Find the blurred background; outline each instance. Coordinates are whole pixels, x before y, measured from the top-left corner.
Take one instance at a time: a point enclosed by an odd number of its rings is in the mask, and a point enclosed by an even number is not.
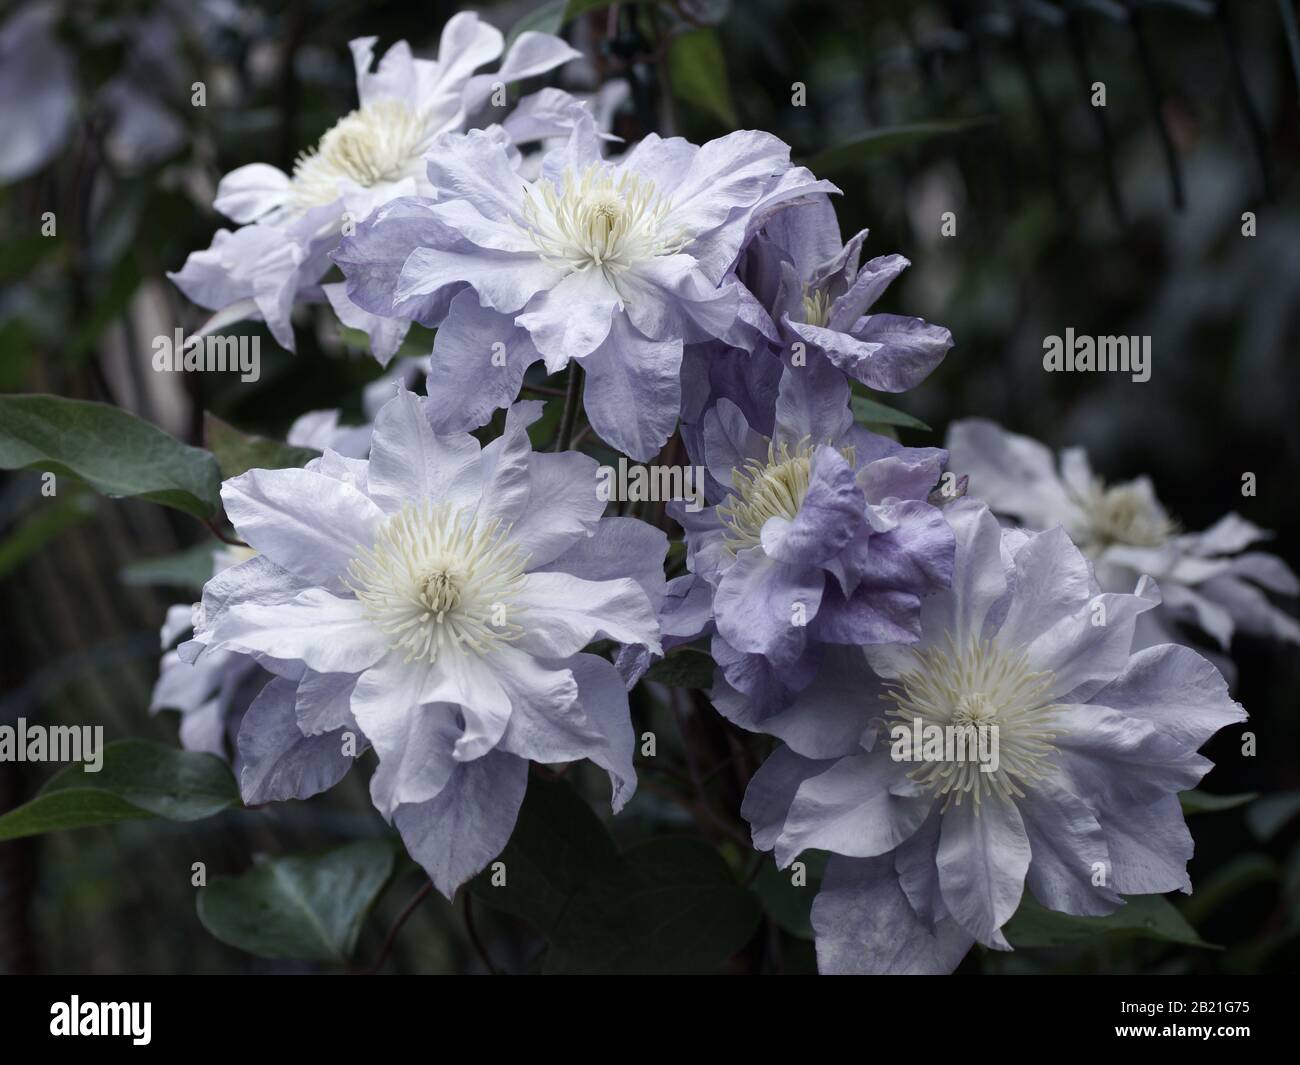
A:
[[[558,2],[470,5],[504,32],[519,24],[560,31],[591,58],[550,81],[579,92],[622,77],[632,88],[613,129],[631,139],[653,128],[701,141],[739,127],[769,129],[845,192],[838,206],[845,235],[870,226],[867,255],[903,252],[914,264],[880,307],[950,327],[957,342],[942,366],[915,392],[888,400],[934,428],[900,430],[905,443],[939,444],[951,419],[982,415],[1056,447],[1080,443],[1109,481],[1147,473],[1183,529],[1200,530],[1231,509],[1278,534],[1271,548],[1300,570],[1300,201],[1297,197],[1300,61],[1295,5],[1287,0],[974,0],[834,3],[817,0],[603,4]],[[280,437],[300,413],[343,404],[345,420],[359,421],[361,388],[381,373],[361,340],[309,306],[296,319],[298,355],[284,353],[261,327],[262,380],[238,387],[216,375],[151,373],[150,340],[206,318],[165,280],[224,223],[210,207],[219,176],[254,160],[291,169],[294,157],[357,103],[348,39],[377,34],[380,50],[401,37],[428,57],[456,4],[332,0],[10,3],[0,21],[0,392],[48,392],[117,404],[196,444],[204,409],[245,430]],[[61,485],[57,501],[42,499],[36,474],[0,475],[0,720],[104,725],[107,739],[145,737],[175,743],[177,715],[148,715],[165,607],[192,599],[214,541],[200,523],[154,505],[108,501]],[[189,865],[203,859],[211,875],[244,871],[252,856],[318,848],[387,831],[356,772],[327,796],[183,825],[153,820],[0,844],[0,972],[248,972],[295,969],[223,946],[196,920]],[[1259,753],[1242,759],[1235,732],[1210,743],[1209,792],[1261,798],[1193,817],[1195,895],[1179,906],[1213,950],[1124,937],[1006,955],[973,952],[961,972],[1295,972],[1300,960],[1300,658],[1296,648],[1237,636],[1238,697],[1251,713]],[[460,912],[435,896],[416,911],[392,949],[387,972],[479,971]],[[1077,333],[1152,336],[1153,377],[1042,373],[1043,336]],[[503,967],[527,968],[538,943],[523,924],[485,911],[479,929]],[[364,967],[422,878],[406,864],[366,925],[358,954]],[[645,788],[612,828],[624,842],[673,826],[674,811]],[[0,764],[0,812],[28,799],[51,767]],[[811,971],[811,943],[786,932],[779,957],[784,971]],[[1241,475],[1257,474],[1258,495],[1242,498]],[[40,235],[45,211],[58,218],[55,237]],[[1105,107],[1091,106],[1094,82],[1105,84]],[[942,236],[941,216],[952,211],[957,234]],[[197,81],[206,85],[206,107],[190,102]],[[795,82],[806,86],[806,106],[791,105]],[[1255,236],[1243,236],[1243,212],[1254,213]],[[428,353],[427,335],[405,353]]]

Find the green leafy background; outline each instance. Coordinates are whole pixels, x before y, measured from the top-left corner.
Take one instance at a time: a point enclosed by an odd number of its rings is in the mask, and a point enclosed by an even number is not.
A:
[[[367,798],[368,757],[338,788],[309,802],[245,810],[224,764],[177,750],[175,714],[148,715],[164,608],[190,599],[211,570],[220,478],[250,467],[302,464],[312,453],[279,443],[295,416],[342,403],[345,421],[359,421],[361,389],[380,374],[362,339],[311,308],[298,316],[294,357],[255,324],[233,329],[261,339],[262,379],[152,373],[149,339],[203,319],[164,279],[223,224],[209,207],[218,176],[259,159],[285,166],[356,102],[347,39],[372,34],[430,53],[452,4],[378,0],[271,0],[247,5],[248,27],[180,25],[169,39],[176,72],[148,77],[148,92],[184,135],[167,157],[133,166],[109,152],[102,88],[135,61],[133,47],[163,4],[69,4],[58,33],[77,58],[79,118],[63,151],[42,173],[0,189],[0,471],[0,721],[103,725],[111,745],[102,775],[17,764],[0,765],[0,972],[812,972],[809,912],[826,856],[805,854],[798,884],[748,847],[738,801],[769,744],[725,727],[702,699],[713,665],[699,648],[674,653],[632,697],[637,733],[655,733],[655,756],[638,758],[641,790],[617,820],[608,815],[608,783],[589,767],[536,768],[499,884],[488,869],[447,904],[400,849]],[[1300,570],[1296,470],[1300,468],[1300,207],[1296,198],[1298,75],[1279,3],[1002,3],[688,0],[631,4],[554,0],[486,5],[485,15],[512,36],[529,28],[564,32],[591,57],[591,77],[628,76],[633,87],[614,131],[632,139],[653,128],[703,140],[735,128],[768,128],[845,191],[838,207],[845,234],[870,226],[867,254],[905,253],[914,264],[880,306],[950,326],[958,345],[926,384],[904,396],[855,395],[859,420],[911,444],[937,445],[952,418],[985,415],[1056,446],[1081,443],[1110,480],[1148,473],[1185,528],[1198,530],[1232,508],[1279,534],[1273,548]],[[1067,919],[1026,903],[1007,928],[1015,953],[971,952],[963,973],[1295,971],[1300,958],[1300,670],[1295,649],[1240,636],[1233,649],[1259,750],[1243,759],[1238,728],[1209,743],[1217,769],[1184,803],[1196,842],[1192,897],[1138,897],[1111,919]],[[1042,338],[1070,326],[1082,333],[1153,336],[1151,383],[1041,373]],[[555,437],[559,403],[531,429],[539,447]],[[189,85],[206,80],[210,106],[189,107]],[[415,329],[404,354],[426,354],[430,335]],[[43,210],[56,211],[58,236],[38,236]],[[1090,85],[1106,82],[1107,108],[1088,106]],[[1256,212],[1258,236],[1241,236],[1241,213]],[[39,471],[56,473],[58,494],[43,496]],[[1258,495],[1241,497],[1242,473],[1256,474]],[[957,236],[940,235],[943,212],[955,212]],[[590,436],[581,447],[603,460],[610,455]]]

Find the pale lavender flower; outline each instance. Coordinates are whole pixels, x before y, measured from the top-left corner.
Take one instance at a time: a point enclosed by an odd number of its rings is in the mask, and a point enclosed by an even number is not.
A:
[[[537,181],[522,181],[502,139],[488,130],[442,136],[430,154],[428,176],[437,201],[401,201],[378,213],[334,256],[347,277],[349,298],[373,314],[411,317],[442,328],[435,343],[429,389],[434,422],[444,429],[474,428],[514,397],[527,367],[540,357],[554,373],[576,358],[586,372],[585,411],[598,435],[633,458],[648,460],[670,436],[679,414],[682,345],[741,334],[742,287],[728,273],[755,225],[781,207],[826,186],[789,161],[789,147],[768,134],[743,130],[700,146],[650,135],[615,162],[602,159],[595,122],[584,115],[563,147],[546,155]]]
[[[1159,582],[1162,604],[1139,622],[1136,647],[1188,641],[1181,628],[1185,624],[1208,633],[1226,653],[1236,632],[1300,643],[1300,623],[1269,600],[1265,592],[1293,598],[1300,592],[1296,574],[1276,555],[1248,548],[1273,535],[1231,512],[1202,532],[1183,532],[1161,503],[1148,477],[1109,485],[1095,475],[1082,448],[1063,449],[1058,464],[1048,447],[981,418],[953,422],[948,435],[952,469],[969,476],[971,493],[986,501],[994,512],[1033,530],[1062,524],[1094,565],[1098,581],[1108,592],[1127,588],[1143,572]]]
[[[707,508],[695,515],[676,505],[672,512],[686,530],[691,575],[675,581],[665,602],[664,633],[685,639],[702,624],[714,633],[712,649],[727,681],[714,693],[717,707],[742,728],[761,729],[812,677],[825,646],[909,641],[918,635],[922,597],[948,584],[952,569],[953,537],[939,510],[925,501],[943,469],[944,451],[905,447],[854,424],[846,377],[818,355],[806,365],[783,368],[767,433],[753,427],[739,405],[720,395],[702,415],[697,432],[687,435],[692,459],[705,467]]]
[[[750,242],[736,272],[759,306],[752,319],[757,330],[769,337],[784,354],[797,350],[823,355],[842,372],[875,390],[900,393],[917,385],[939,365],[953,343],[949,330],[914,317],[870,311],[873,305],[910,263],[905,257],[893,253],[859,264],[867,230],[842,243],[836,213],[828,197],[820,194],[775,215]],[[770,315],[775,333],[761,315]]]
[[[502,436],[483,448],[471,435],[435,436],[420,398],[403,390],[379,412],[366,462],[328,451],[304,469],[254,470],[225,483],[221,494],[231,522],[258,556],[217,576],[206,586],[194,640],[179,649],[183,659],[224,651],[249,655],[277,673],[247,711],[240,729],[241,785],[247,802],[309,795],[336,781],[367,742],[380,759],[371,783],[372,798],[443,893],[449,894],[496,855],[508,839],[526,786],[528,759],[551,763],[590,758],[610,773],[616,810],[635,790],[632,731],[622,679],[610,663],[582,649],[596,637],[659,649],[655,611],[663,593],[664,534],[632,518],[602,518],[595,461],[578,453],[532,453],[526,427],[540,415],[540,402],[512,406]]]
[[[213,206],[242,228],[218,231],[210,249],[192,254],[181,271],[169,276],[192,301],[219,312],[212,329],[246,317],[263,318],[278,343],[293,351],[294,343],[290,314],[295,304],[310,294],[330,267],[329,255],[344,232],[379,206],[400,197],[429,192],[422,158],[439,134],[461,127],[488,102],[494,87],[544,73],[579,55],[558,37],[530,31],[520,35],[494,74],[474,72],[502,55],[503,35],[470,12],[453,15],[444,28],[437,61],[414,58],[405,40],[392,46],[372,71],[374,37],[352,40],[360,106],[329,129],[315,148],[300,155],[291,175],[263,162],[244,166],[223,177]],[[325,286],[324,293],[345,325],[367,330],[380,360],[387,363],[406,333],[406,323],[379,321],[349,303],[341,287]]]
[[[1246,718],[1213,665],[1187,647],[1165,645],[1131,653],[1135,622],[1160,601],[1154,583],[1143,577],[1133,594],[1101,592],[1088,562],[1060,527],[1034,534],[1002,529],[984,504],[963,498],[944,509],[957,538],[953,586],[924,600],[921,639],[909,646],[845,648],[827,654],[817,676],[785,715],[801,723],[752,779],[743,805],[757,848],[774,851],[783,867],[809,848],[832,852],[812,914],[820,970],[831,973],[951,972],[975,941],[1000,951],[1011,949],[1002,928],[1015,912],[1026,887],[1044,907],[1076,915],[1103,915],[1123,905],[1123,896],[1192,889],[1185,869],[1193,849],[1177,794],[1196,785],[1212,764],[1196,752],[1217,730]],[[917,751],[894,727],[964,729],[977,746]]]

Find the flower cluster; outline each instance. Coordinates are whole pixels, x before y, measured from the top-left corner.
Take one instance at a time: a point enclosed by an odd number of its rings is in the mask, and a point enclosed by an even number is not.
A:
[[[194,635],[168,655],[154,704],[186,710],[185,744],[232,754],[246,802],[307,798],[339,781],[359,754],[373,748],[372,801],[448,897],[505,847],[534,762],[590,760],[608,772],[616,812],[637,786],[628,691],[658,657],[688,643],[707,648],[718,668],[709,697],[723,719],[773,744],[742,803],[757,848],[786,866],[810,848],[832,855],[811,915],[825,972],[949,972],[975,943],[1009,950],[1003,930],[1027,890],[1045,907],[1071,914],[1109,914],[1129,895],[1185,889],[1191,844],[1177,798],[1211,767],[1197,751],[1216,730],[1245,718],[1213,664],[1173,639],[1169,621],[1189,616],[1226,645],[1235,625],[1296,639],[1296,623],[1266,603],[1254,585],[1294,594],[1296,579],[1269,555],[1235,553],[1261,533],[1234,515],[1199,537],[1179,534],[1144,481],[1106,489],[1070,451],[1058,476],[1045,449],[984,422],[958,423],[945,449],[905,446],[858,423],[854,395],[912,389],[940,365],[953,342],[946,328],[873,307],[909,263],[897,254],[862,260],[866,232],[842,240],[828,183],[791,161],[789,147],[765,132],[738,131],[701,145],[650,133],[615,157],[586,105],[554,88],[524,99],[504,121],[466,130],[492,85],[547,72],[576,54],[558,38],[523,33],[492,76],[473,73],[501,54],[501,35],[469,14],[448,22],[437,63],[416,59],[399,43],[371,70],[373,40],[354,41],[360,103],[287,173],[256,163],[224,179],[215,206],[242,227],[190,257],[176,284],[223,319],[256,313],[288,348],[290,310],[337,264],[343,279],[323,289],[342,322],[364,327],[385,364],[413,321],[437,330],[429,360],[397,363],[369,426],[344,431],[327,411],[294,430],[324,453],[301,469],[252,470],[224,483],[224,510],[245,548],[224,556],[193,612]],[[666,581],[667,518],[608,514],[593,458],[572,445],[578,408],[596,441],[637,461],[688,459],[703,471],[704,507],[669,504],[683,547]],[[570,382],[556,450],[533,450],[544,405],[519,398],[537,362]],[[992,759],[908,740],[933,728],[997,751]],[[983,502],[943,488],[948,466]],[[524,167],[520,143],[550,143]],[[170,643],[189,619],[178,611],[164,635]]]

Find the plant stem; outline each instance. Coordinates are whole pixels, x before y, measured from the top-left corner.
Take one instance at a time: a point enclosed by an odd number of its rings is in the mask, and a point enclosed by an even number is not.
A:
[[[423,885],[408,902],[396,919],[388,932],[376,961],[365,973],[372,976],[377,973],[387,960],[393,948],[398,934],[405,923],[418,906],[432,891],[433,885],[431,881],[426,881]]]
[[[569,448],[581,403],[583,373],[580,366],[576,361],[572,361],[569,366],[568,380],[561,420],[554,450],[558,452]]]

